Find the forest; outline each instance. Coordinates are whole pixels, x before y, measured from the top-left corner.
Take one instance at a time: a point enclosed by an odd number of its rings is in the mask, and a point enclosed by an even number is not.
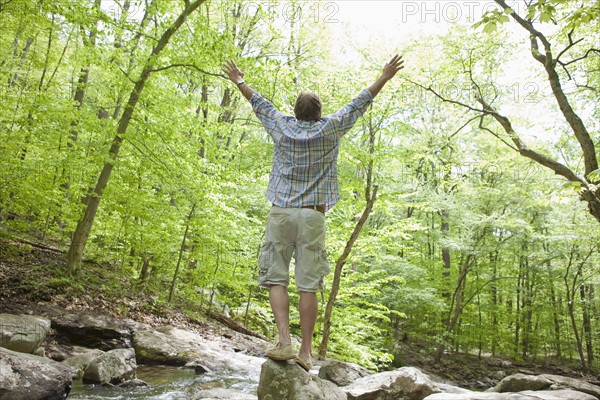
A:
[[[403,365],[404,346],[432,355],[437,362],[455,353],[555,363],[587,371],[600,368],[600,170],[598,164],[600,131],[600,2],[595,0],[486,1],[471,18],[456,16],[467,7],[459,1],[450,9],[437,2],[442,21],[435,33],[419,36],[405,31],[437,23],[431,15],[420,15],[420,2],[392,2],[412,23],[390,31],[388,36],[355,41],[344,21],[345,2],[206,0],[0,0],[0,235],[62,249],[67,261],[53,282],[76,294],[94,262],[105,266],[116,280],[97,285],[135,282],[136,291],[152,295],[159,304],[227,315],[252,330],[274,339],[276,333],[267,292],[257,288],[257,259],[270,206],[265,196],[273,152],[272,142],[244,98],[222,72],[224,61],[232,59],[245,71],[245,79],[280,110],[291,114],[299,91],[315,91],[323,101],[323,115],[337,111],[372,82],[393,54],[403,54],[407,64],[342,141],[339,159],[340,202],[327,213],[327,252],[333,270],[327,278],[314,339],[319,354],[354,362],[373,370]],[[298,294],[292,289],[292,330],[299,334]]]

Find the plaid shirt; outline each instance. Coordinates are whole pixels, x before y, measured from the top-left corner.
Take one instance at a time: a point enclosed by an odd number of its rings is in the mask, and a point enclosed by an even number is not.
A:
[[[274,143],[273,165],[266,194],[267,199],[273,204],[280,207],[291,208],[314,205],[326,205],[327,210],[333,207],[339,199],[337,176],[337,161],[341,137],[349,131],[371,103],[374,98],[366,88],[346,106],[336,113],[323,117],[317,121],[299,121],[294,117],[280,112],[257,92],[252,95],[250,102],[256,115],[268,133],[272,136]]]

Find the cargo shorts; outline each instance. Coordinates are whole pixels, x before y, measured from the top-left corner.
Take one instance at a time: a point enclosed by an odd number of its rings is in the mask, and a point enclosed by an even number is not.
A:
[[[266,224],[265,240],[262,246],[259,258],[259,286],[267,288],[276,285],[288,287],[289,283],[289,264],[293,255],[295,260],[295,275],[297,290],[301,292],[322,292],[324,287],[323,283],[324,277],[330,272],[330,266],[325,248],[325,215],[317,210],[305,208],[284,208],[273,206],[269,213]]]

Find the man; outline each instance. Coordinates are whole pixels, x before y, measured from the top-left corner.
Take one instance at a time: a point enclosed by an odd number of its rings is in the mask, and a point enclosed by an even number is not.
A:
[[[312,367],[312,339],[318,311],[317,292],[323,292],[323,278],[330,272],[325,249],[325,212],[335,205],[339,198],[337,182],[337,160],[341,136],[349,131],[384,86],[403,66],[403,58],[396,55],[384,67],[381,76],[340,111],[325,117],[321,117],[321,102],[318,96],[312,93],[302,93],[298,96],[294,110],[295,117],[281,113],[268,101],[243,80],[244,74],[233,61],[228,61],[222,69],[251,104],[256,115],[268,133],[272,136],[274,144],[273,164],[267,191],[267,198],[273,205],[267,218],[265,239],[259,259],[259,286],[269,289],[270,302],[277,326],[279,337],[277,345],[266,353],[267,357],[276,360],[293,360],[308,372]],[[292,348],[289,326],[289,300],[287,288],[289,281],[289,264],[295,252],[295,275],[297,288],[300,294],[299,309],[302,337],[301,347],[298,353]]]

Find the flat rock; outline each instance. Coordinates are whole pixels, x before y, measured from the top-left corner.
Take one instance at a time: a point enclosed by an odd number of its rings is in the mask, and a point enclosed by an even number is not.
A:
[[[352,384],[342,388],[347,394],[349,400],[385,400],[392,399],[415,400],[421,400],[427,396],[441,391],[429,377],[416,368],[410,367],[404,367],[393,371],[389,371],[371,375],[357,380]]]
[[[539,391],[546,390],[571,389],[578,392],[586,393],[600,399],[600,387],[578,379],[556,375],[549,374],[535,375],[529,375],[520,373],[505,377],[493,388],[488,391],[501,393],[508,392]]]
[[[0,346],[14,351],[25,353],[34,353],[45,339],[50,329],[50,321],[44,318],[35,316],[27,315],[0,314]]]
[[[195,367],[201,366],[205,369],[216,371],[223,370],[239,372],[251,380],[258,382],[260,367],[264,359],[237,352],[226,344],[208,341],[199,335],[195,333],[172,327],[166,327],[158,331],[147,330],[135,331],[133,337],[133,344],[136,351],[138,362],[143,363]]]
[[[548,391],[526,391],[515,393],[476,392],[463,393],[459,394],[453,394],[443,393],[433,394],[424,398],[423,400],[597,400],[597,398],[593,396],[584,393],[571,390],[552,390]]]
[[[566,377],[558,375],[547,374],[543,374],[539,377],[552,381],[553,385],[562,388],[569,388],[574,390],[580,392],[586,393],[594,396],[600,399],[600,386],[589,383],[585,381],[569,377]]]
[[[73,371],[71,367],[49,359],[29,354],[16,352],[0,347],[0,400],[51,400],[66,399],[71,389]]]

